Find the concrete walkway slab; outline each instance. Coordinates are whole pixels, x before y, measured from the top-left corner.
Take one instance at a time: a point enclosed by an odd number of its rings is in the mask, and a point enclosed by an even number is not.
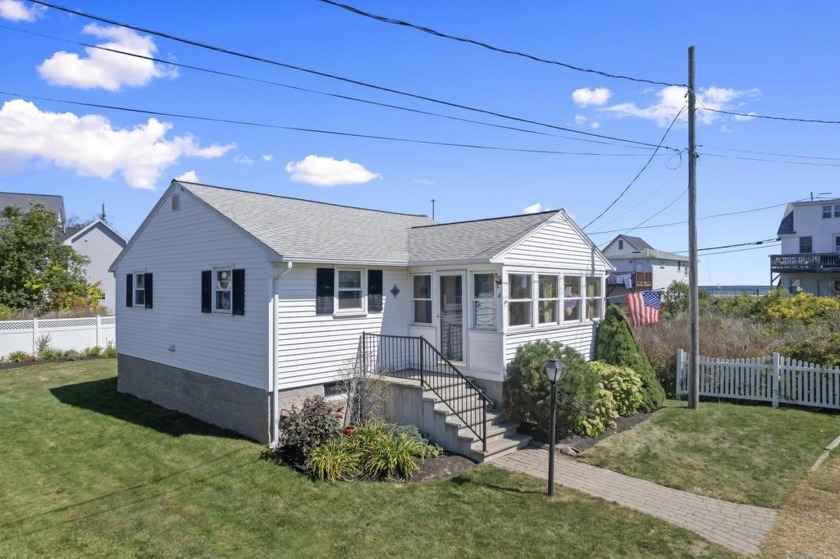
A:
[[[555,463],[555,483],[592,495],[650,515],[694,532],[712,542],[746,555],[757,555],[760,551],[760,542],[773,527],[777,517],[775,510],[755,506],[732,503],[669,488],[580,462],[557,453]],[[493,465],[512,471],[526,474],[548,480],[548,449],[528,447],[493,461]]]

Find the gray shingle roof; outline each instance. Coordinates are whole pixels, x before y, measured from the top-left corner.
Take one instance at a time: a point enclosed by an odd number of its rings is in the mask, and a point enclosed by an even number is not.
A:
[[[794,213],[790,207],[788,212],[783,218],[777,231],[777,235],[790,234],[795,234],[794,223]]]
[[[412,228],[409,233],[409,242],[411,261],[416,262],[455,260],[489,260],[545,222],[557,214],[557,211],[546,212],[498,218],[454,223]]]
[[[31,204],[42,204],[46,210],[50,211],[56,214],[63,225],[65,218],[65,213],[63,197],[59,195],[52,195],[21,193],[16,193],[0,192],[0,211],[6,207],[11,206],[17,207],[27,211]]]
[[[208,204],[285,259],[327,262],[368,262],[405,264],[409,261],[408,242],[408,231],[412,226],[435,224],[433,220],[423,215],[402,214],[330,204],[183,182],[182,187]]]
[[[647,249],[656,250],[645,241],[639,237],[624,235],[617,236],[623,239],[636,249],[639,250]]]

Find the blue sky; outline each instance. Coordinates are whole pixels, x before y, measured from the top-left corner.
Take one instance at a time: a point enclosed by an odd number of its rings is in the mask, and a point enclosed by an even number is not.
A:
[[[37,6],[25,0],[0,0],[0,51],[5,53],[0,96],[0,191],[62,194],[70,216],[93,217],[103,202],[115,229],[131,236],[173,177],[188,176],[209,184],[392,211],[429,214],[434,197],[438,221],[458,221],[564,207],[582,227],[604,210],[639,172],[653,151],[608,140],[606,144],[579,141],[595,138],[440,105],[220,53]],[[726,2],[695,4],[664,2],[457,2],[352,0],[356,8],[513,50],[606,72],[676,84],[687,82],[687,48],[695,44],[697,86],[702,106],[744,113],[835,120],[838,7],[832,3]],[[241,6],[219,1],[111,3],[75,0],[73,9],[232,50],[398,90],[584,132],[657,144],[683,103],[683,89],[578,72],[435,37],[412,29],[378,22],[314,0],[254,1]],[[764,210],[699,220],[699,247],[714,247],[774,238],[786,202],[825,192],[840,196],[837,178],[840,160],[786,157],[790,155],[831,158],[840,152],[837,125],[774,122],[702,111],[698,112],[698,217],[774,206]],[[687,158],[663,149],[613,209],[585,229],[600,247],[620,232],[641,236],[656,248],[677,252],[688,249],[686,224],[637,229],[687,220]],[[771,246],[737,252],[701,251],[700,284],[768,284]],[[220,123],[65,104],[61,100],[284,126],[431,141],[594,155],[548,154],[424,145]],[[498,125],[513,126],[550,135],[521,132],[414,113],[161,64],[84,47],[76,43],[100,45],[221,72]],[[664,145],[679,150],[688,147],[684,113],[666,136]]]

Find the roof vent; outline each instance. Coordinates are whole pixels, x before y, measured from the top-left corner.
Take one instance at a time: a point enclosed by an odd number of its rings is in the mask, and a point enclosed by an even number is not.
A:
[[[171,198],[171,207],[172,211],[176,211],[180,209],[180,198],[179,194],[173,194]]]

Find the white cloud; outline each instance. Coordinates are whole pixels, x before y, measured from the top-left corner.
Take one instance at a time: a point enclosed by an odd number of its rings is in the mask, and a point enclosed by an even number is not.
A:
[[[271,154],[266,154],[262,156],[262,158],[265,162],[269,162],[272,161],[273,157],[273,155]]]
[[[581,125],[585,124],[588,120],[588,118],[582,115],[577,114],[574,118],[574,121],[576,125]]]
[[[526,207],[522,209],[522,213],[527,214],[537,213],[541,211],[542,210],[542,206],[540,202],[537,202],[533,204]]]
[[[583,88],[576,89],[572,94],[572,99],[575,104],[579,106],[600,106],[605,104],[611,98],[612,94],[610,90],[606,88],[600,87],[595,89]]]
[[[661,127],[668,126],[675,116],[686,104],[687,88],[676,86],[667,86],[657,92],[658,101],[642,108],[633,103],[621,103],[601,109],[621,118],[630,116],[654,121]],[[743,99],[757,97],[760,93],[759,89],[737,90],[729,88],[709,87],[698,90],[697,95],[698,106],[697,121],[703,124],[710,124],[722,116],[720,114],[702,109],[728,110],[737,107],[736,101]]]
[[[175,177],[175,180],[180,181],[198,183],[199,181],[199,177],[193,169]]]
[[[314,154],[306,156],[303,160],[295,162],[291,161],[286,164],[285,169],[290,175],[290,180],[297,182],[302,182],[318,186],[333,186],[345,184],[364,184],[382,176],[380,174],[369,171],[363,165],[346,160],[339,160],[329,157],[322,157]]]
[[[50,84],[86,89],[100,88],[110,91],[118,91],[124,86],[136,87],[145,86],[155,78],[176,78],[178,74],[174,67],[170,67],[139,58],[93,48],[86,47],[84,56],[64,51],[57,52],[50,58],[44,61],[37,69],[42,78]],[[150,57],[158,50],[150,37],[140,35],[129,29],[114,26],[110,27],[90,24],[84,27],[83,32],[110,41],[102,42],[98,46]]]
[[[0,18],[15,21],[24,21],[31,22],[44,13],[45,7],[38,5],[33,5],[27,6],[20,0],[0,0]]]
[[[252,165],[256,162],[253,159],[246,155],[237,155],[233,157],[233,162],[237,164],[248,165]]]
[[[600,127],[600,123],[596,121],[594,121],[590,124],[590,128],[594,129],[598,129]]]
[[[419,178],[412,181],[415,184],[417,184],[425,186],[434,186],[436,183],[433,181],[423,178]]]
[[[34,161],[76,171],[80,175],[108,179],[118,171],[130,187],[153,190],[163,171],[183,157],[216,158],[235,148],[235,144],[223,145],[216,144],[202,148],[194,137],[187,135],[165,138],[174,125],[152,118],[131,128],[114,128],[108,119],[100,115],[78,116],[72,113],[54,113],[40,110],[35,104],[21,99],[4,102],[0,113],[0,172],[10,172],[28,162]]]

